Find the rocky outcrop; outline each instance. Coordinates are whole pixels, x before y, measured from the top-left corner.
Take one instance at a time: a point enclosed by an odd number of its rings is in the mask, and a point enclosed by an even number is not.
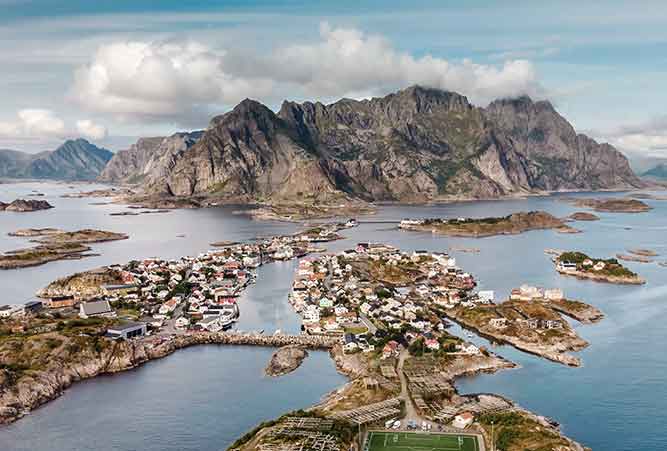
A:
[[[265,370],[267,375],[276,377],[287,374],[297,369],[308,355],[307,351],[303,348],[299,346],[286,346],[281,348],[280,348],[273,354],[271,359]]]
[[[316,198],[320,201],[345,196],[374,201],[422,201],[457,198],[486,198],[554,190],[586,190],[639,187],[643,184],[632,171],[623,155],[608,144],[600,144],[579,133],[547,102],[533,102],[528,97],[494,102],[486,108],[474,107],[465,97],[455,93],[415,86],[384,97],[360,101],[344,99],[332,104],[284,102],[277,114],[256,101],[245,100],[228,113],[214,118],[200,140],[185,152],[174,154],[166,171],[142,184],[145,192],[181,196],[205,195],[238,201],[274,201]]]
[[[94,180],[104,168],[113,155],[110,151],[96,146],[83,139],[78,139],[67,141],[55,150],[34,154],[12,151],[0,151],[0,177],[42,179],[71,180]]]
[[[0,211],[25,212],[30,212],[49,209],[54,208],[49,202],[42,200],[33,200],[17,199],[9,203],[0,202]]]
[[[173,167],[174,162],[178,158],[201,138],[203,132],[193,132],[189,133],[177,133],[168,137],[159,137],[141,138],[127,150],[122,150],[116,153],[99,176],[97,180],[105,182],[134,184],[143,182],[149,186],[153,186],[157,180],[166,175]]]
[[[210,344],[230,345],[279,346],[296,346],[300,348],[321,349],[330,349],[338,341],[329,337],[277,335],[268,336],[260,335],[225,333],[200,333],[176,336],[149,338],[136,341],[110,341],[93,337],[86,337],[75,347],[65,336],[55,335],[51,338],[63,341],[58,347],[50,350],[51,354],[45,359],[41,369],[25,373],[16,381],[11,380],[17,376],[0,366],[0,424],[12,423],[30,411],[61,395],[63,391],[75,382],[100,375],[128,370],[136,367],[148,361],[164,357],[178,350],[192,346]],[[0,348],[0,363],[10,359],[3,355]]]

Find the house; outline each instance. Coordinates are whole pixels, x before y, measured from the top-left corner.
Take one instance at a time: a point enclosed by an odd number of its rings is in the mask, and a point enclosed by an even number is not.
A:
[[[0,306],[0,318],[5,318],[10,317],[14,315],[22,314],[24,311],[24,305],[20,304],[13,304],[11,305],[6,305]]]
[[[481,303],[492,303],[494,300],[495,296],[494,291],[490,290],[482,290],[478,292],[478,297]]]
[[[124,322],[120,324],[109,328],[107,330],[106,336],[114,340],[122,338],[123,339],[128,339],[137,337],[145,335],[147,331],[147,327],[146,323],[140,322]]]
[[[201,329],[211,332],[218,332],[223,329],[223,326],[220,319],[220,316],[213,316],[215,317],[210,317],[203,319],[197,323],[197,326],[201,327]]]
[[[577,269],[577,264],[573,262],[563,261],[559,261],[557,265],[557,270],[560,271],[566,272],[571,271],[576,271]]]
[[[389,341],[384,347],[383,350],[382,359],[384,359],[389,358],[398,354],[398,348],[399,344],[395,341],[391,340],[393,341]]]
[[[39,301],[35,300],[33,301],[29,301],[25,303],[23,309],[25,314],[26,313],[36,313],[42,309],[43,305],[42,301]]]
[[[458,347],[460,353],[470,355],[476,355],[480,353],[480,350],[473,344],[468,344],[464,343],[456,346]]]
[[[45,305],[49,308],[54,308],[73,307],[76,302],[74,296],[70,295],[68,296],[55,296],[49,299]]]
[[[593,267],[594,270],[597,271],[601,271],[605,269],[606,265],[603,261],[598,261]]]
[[[422,220],[412,219],[403,219],[399,224],[399,228],[408,228],[412,226],[415,226],[420,225],[424,222]]]
[[[425,342],[426,347],[430,350],[435,351],[439,350],[440,348],[440,344],[437,339],[426,339]]]
[[[186,317],[179,317],[175,322],[175,327],[178,329],[185,329],[189,326],[190,322]]]
[[[503,317],[504,318],[493,318],[489,321],[489,325],[494,328],[501,329],[507,327],[507,319]]]
[[[343,349],[345,353],[355,352],[358,348],[356,337],[352,334],[347,333],[349,334],[345,334],[344,338],[344,342]]]
[[[459,429],[465,429],[473,423],[474,419],[474,415],[470,412],[464,412],[455,416],[452,422],[452,426],[453,426]]]
[[[98,301],[84,302],[80,304],[80,308],[79,317],[84,319],[94,317],[114,317],[115,313],[112,309],[108,301],[104,300],[102,301]]]
[[[544,297],[546,300],[550,300],[555,301],[564,299],[564,295],[562,290],[560,289],[546,289],[544,293]]]

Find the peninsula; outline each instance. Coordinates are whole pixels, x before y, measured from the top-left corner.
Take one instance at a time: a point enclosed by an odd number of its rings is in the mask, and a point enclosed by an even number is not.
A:
[[[463,218],[443,219],[439,218],[431,219],[405,219],[400,222],[399,228],[406,230],[428,232],[450,236],[482,238],[497,235],[508,235],[519,234],[530,230],[553,229],[563,233],[574,233],[576,230],[566,225],[564,221],[544,211],[532,211],[515,213],[502,217],[470,218]]]
[[[560,254],[553,259],[557,270],[560,274],[572,276],[583,279],[588,279],[600,282],[637,285],[646,283],[646,281],[630,270],[618,262],[616,258],[604,259],[592,258],[581,252],[564,252]]]
[[[129,235],[113,232],[88,229],[70,232],[52,228],[42,229],[24,229],[9,233],[10,236],[23,237],[33,237],[32,242],[38,243],[38,246],[10,251],[0,254],[0,269],[13,269],[37,266],[54,261],[68,259],[79,259],[92,255],[87,253],[91,249],[87,244],[106,242],[127,239]]]

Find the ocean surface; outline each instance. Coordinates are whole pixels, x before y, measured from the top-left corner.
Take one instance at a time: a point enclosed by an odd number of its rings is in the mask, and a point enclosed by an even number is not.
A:
[[[650,248],[662,254],[655,261],[667,261],[667,201],[645,201],[655,209],[641,214],[599,213],[601,221],[573,223],[584,233],[569,235],[547,230],[479,239],[442,237],[426,233],[404,232],[383,221],[412,217],[494,216],[539,209],[562,217],[579,210],[553,196],[513,200],[459,203],[437,206],[383,206],[376,215],[358,219],[369,222],[343,232],[347,239],[328,244],[333,252],[351,247],[358,241],[383,241],[407,250],[425,249],[443,251],[453,248],[479,248],[479,254],[451,250],[459,265],[476,276],[480,289],[494,289],[498,300],[523,283],[562,288],[568,297],[582,300],[601,308],[607,317],[597,325],[575,325],[581,336],[592,344],[581,353],[583,367],[571,369],[501,345],[492,350],[520,364],[519,369],[461,379],[457,386],[462,393],[492,392],[508,396],[526,408],[559,421],[565,434],[598,451],[667,450],[667,326],[667,269],[654,263],[624,263],[649,281],[645,286],[622,286],[583,281],[558,275],[544,249],[581,250],[597,257],[610,257],[633,248]],[[74,384],[64,395],[13,424],[0,429],[0,450],[221,450],[259,422],[295,408],[307,407],[344,382],[326,353],[314,352],[295,373],[273,380],[262,375],[272,351],[258,348],[205,346],[181,351],[131,371]],[[35,291],[57,277],[103,265],[151,256],[176,257],[204,252],[213,241],[236,240],[294,232],[299,228],[289,223],[252,221],[230,207],[135,216],[108,216],[126,208],[118,205],[91,205],[105,200],[61,198],[62,194],[97,188],[93,186],[55,183],[0,184],[0,201],[8,201],[38,191],[57,208],[33,213],[0,213],[0,252],[28,245],[28,240],[6,236],[7,232],[26,227],[57,227],[72,230],[89,227],[128,233],[129,240],[92,245],[99,257],[52,263],[38,267],[0,272],[1,304],[22,302],[33,297]],[[286,301],[296,262],[283,262],[260,267],[257,284],[249,288],[240,300],[241,316],[237,329],[298,332],[300,322]],[[623,196],[623,193],[593,194],[597,196]],[[475,337],[472,341],[486,344],[485,340]]]

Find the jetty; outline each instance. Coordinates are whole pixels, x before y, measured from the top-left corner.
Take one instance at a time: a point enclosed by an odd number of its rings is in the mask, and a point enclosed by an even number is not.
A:
[[[325,350],[330,349],[340,342],[340,338],[327,336],[302,334],[298,335],[277,334],[273,335],[267,335],[256,333],[228,332],[195,332],[179,337],[192,342],[188,344],[208,344],[233,345],[243,345],[269,347],[281,347],[290,345],[294,345],[314,350]]]

